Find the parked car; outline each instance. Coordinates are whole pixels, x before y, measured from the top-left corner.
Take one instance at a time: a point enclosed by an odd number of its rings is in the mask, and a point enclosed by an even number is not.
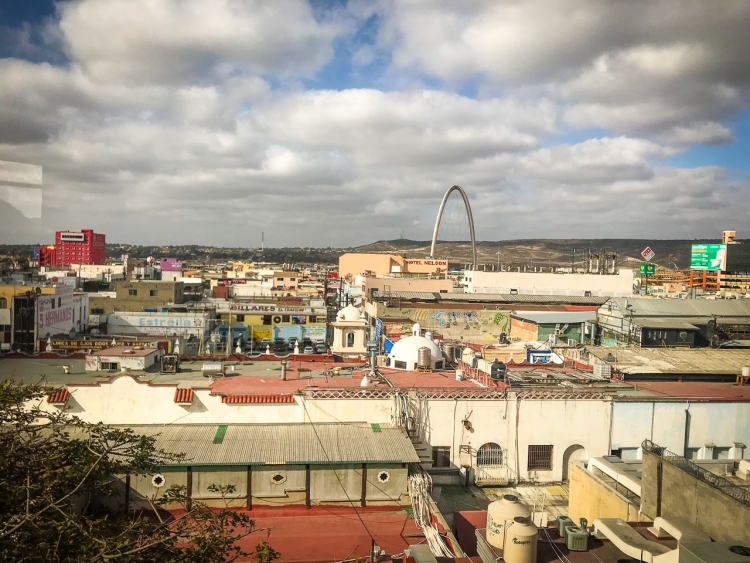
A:
[[[288,342],[288,349],[292,352],[297,344],[298,346],[299,341],[297,337],[291,337]]]
[[[322,343],[318,343],[317,345],[316,343],[315,349],[318,354],[322,354],[326,353],[327,349],[327,348],[326,344]]]
[[[314,352],[314,350],[312,346],[308,346],[304,348],[304,354],[313,354]]]

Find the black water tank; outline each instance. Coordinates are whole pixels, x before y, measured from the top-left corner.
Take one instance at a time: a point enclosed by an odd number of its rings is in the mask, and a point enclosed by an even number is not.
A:
[[[496,361],[491,364],[491,369],[490,378],[496,381],[503,380],[505,376],[507,369],[507,365],[500,361]]]

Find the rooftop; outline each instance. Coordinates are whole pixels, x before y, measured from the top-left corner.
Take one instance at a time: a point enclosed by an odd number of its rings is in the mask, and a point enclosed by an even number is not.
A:
[[[750,317],[750,301],[746,300],[693,299],[666,299],[644,298],[612,298],[611,301],[623,312],[626,308],[635,316],[669,316],[708,317],[713,315],[725,317]]]
[[[457,293],[459,292],[444,293],[422,292],[392,291],[385,294],[374,289],[373,293],[376,299],[388,296],[393,299],[439,302],[443,303],[458,302],[491,303],[508,303],[512,304],[523,303],[561,304],[602,305],[607,301],[608,297],[594,297],[551,295],[514,294]]]
[[[159,348],[155,348],[139,346],[134,347],[122,346],[115,346],[93,353],[92,356],[106,357],[125,356],[142,357],[146,357],[154,353],[159,352]]]
[[[612,364],[614,369],[626,374],[708,374],[727,374],[733,377],[740,374],[743,366],[750,366],[750,349],[723,349],[659,348],[624,347],[586,347],[590,354],[603,361],[608,354],[612,354],[616,359]]]
[[[176,454],[188,452],[188,458],[169,465],[243,465],[347,463],[418,463],[419,459],[409,438],[400,429],[384,425],[361,423],[294,423],[290,424],[237,424],[225,425],[205,424],[129,425],[137,434],[155,437],[157,449]]]

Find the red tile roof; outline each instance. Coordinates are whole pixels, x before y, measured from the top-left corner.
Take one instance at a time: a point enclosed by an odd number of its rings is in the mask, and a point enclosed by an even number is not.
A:
[[[192,403],[194,395],[193,389],[185,388],[179,388],[175,390],[174,401],[176,403],[184,403],[182,404]]]
[[[222,403],[237,404],[270,403],[295,403],[294,397],[290,395],[259,395],[244,394],[240,395],[226,395],[222,397]]]
[[[61,387],[63,388],[59,388],[47,396],[47,400],[48,404],[66,404],[70,396],[70,391],[65,387]]]

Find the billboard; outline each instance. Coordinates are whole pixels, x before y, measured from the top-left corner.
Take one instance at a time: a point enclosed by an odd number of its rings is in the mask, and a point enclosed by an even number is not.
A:
[[[42,295],[37,298],[37,336],[42,337],[69,332],[75,325],[73,302],[73,295],[74,291],[73,286],[57,285],[55,295]]]
[[[694,244],[691,249],[690,270],[698,270],[721,271],[726,270],[726,256],[727,244]]]

